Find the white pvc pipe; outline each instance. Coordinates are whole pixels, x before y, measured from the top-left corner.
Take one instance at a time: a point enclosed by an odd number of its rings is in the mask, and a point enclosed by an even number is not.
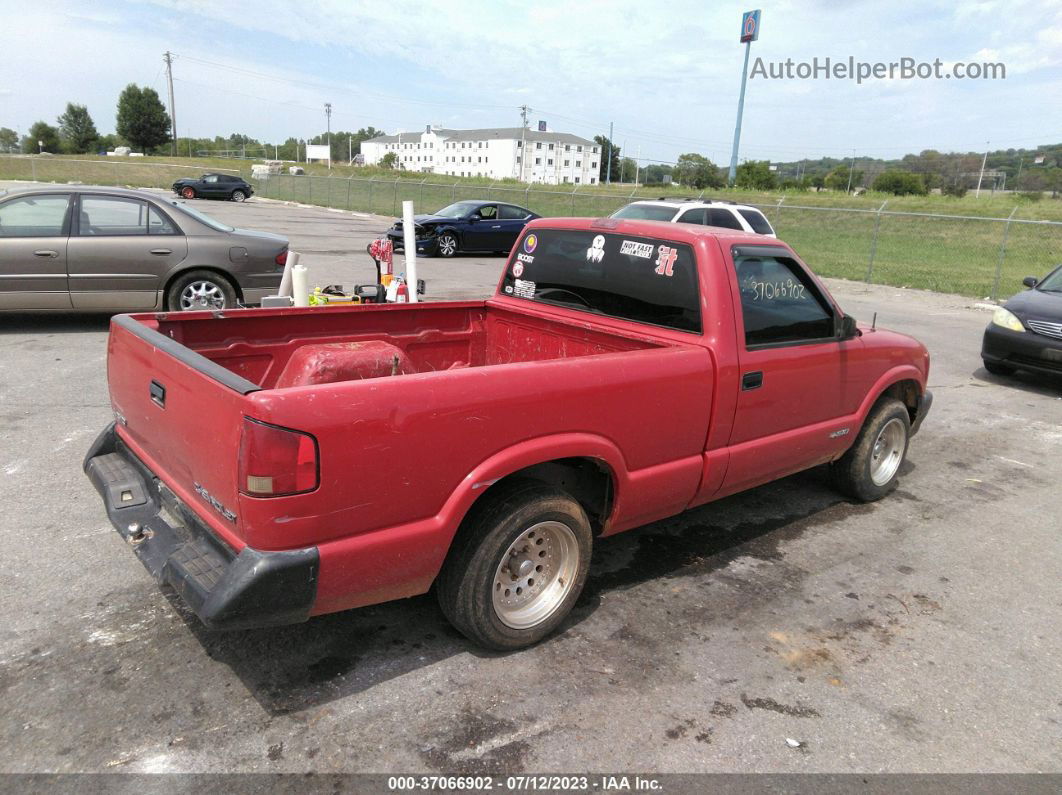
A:
[[[298,262],[299,258],[299,254],[289,250],[286,260],[278,295],[293,296],[292,289],[292,269]]]
[[[309,307],[308,281],[308,269],[299,265],[292,267],[292,283],[294,306],[299,307]]]
[[[405,274],[410,303],[418,302],[417,289],[416,242],[415,224],[414,219],[413,202],[408,200],[402,202],[403,216],[404,248],[406,270]]]

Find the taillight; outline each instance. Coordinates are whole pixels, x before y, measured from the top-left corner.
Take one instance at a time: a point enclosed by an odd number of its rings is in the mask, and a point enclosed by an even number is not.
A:
[[[304,493],[314,490],[318,484],[318,457],[316,441],[311,435],[265,423],[244,417],[239,456],[239,488],[242,493],[258,497],[280,496]]]
[[[285,249],[277,255],[275,259],[275,263],[280,267],[285,267],[288,255],[288,251],[289,250]]]

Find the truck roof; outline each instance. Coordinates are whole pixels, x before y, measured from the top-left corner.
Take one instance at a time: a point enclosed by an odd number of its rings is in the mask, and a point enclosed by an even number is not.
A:
[[[692,244],[703,238],[714,238],[725,244],[729,242],[771,246],[786,245],[776,238],[727,228],[637,219],[602,218],[540,218],[527,223],[526,229],[540,228],[575,229],[636,236],[656,237]]]

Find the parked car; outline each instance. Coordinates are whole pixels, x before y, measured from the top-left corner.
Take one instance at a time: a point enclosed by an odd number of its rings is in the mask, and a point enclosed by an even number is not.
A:
[[[1009,375],[1020,369],[1062,375],[1062,264],[1041,280],[1031,276],[1024,279],[1023,284],[1029,289],[1012,297],[996,310],[984,333],[982,349],[982,358],[985,369],[996,375]]]
[[[643,200],[634,202],[613,213],[612,218],[652,220],[681,223],[690,223],[738,230],[776,238],[773,228],[761,211],[754,207],[729,201],[709,199],[705,200],[681,198],[671,199],[662,196],[659,200]]]
[[[254,303],[277,291],[288,251],[287,239],[271,233],[234,229],[198,212],[182,202],[141,191],[78,185],[28,188],[0,195],[0,310],[95,310],[118,311],[158,309],[233,308],[239,303]]]
[[[507,255],[526,224],[540,216],[527,209],[513,204],[486,201],[469,200],[456,202],[433,214],[415,215],[417,253],[431,256],[437,254],[443,257],[451,257],[460,252],[494,252]],[[397,251],[404,249],[403,221],[397,220],[387,234]]]
[[[910,441],[930,410],[929,354],[916,339],[856,324],[787,244],[760,236],[692,225],[606,219],[541,219],[528,224],[491,299],[329,309],[269,309],[215,316],[206,313],[122,315],[112,320],[108,352],[109,391],[115,418],[87,452],[85,471],[101,495],[112,524],[155,577],[171,584],[207,625],[217,627],[277,625],[435,590],[446,615],[465,635],[492,649],[514,649],[536,642],[559,626],[584,587],[592,546],[615,534],[816,465],[830,464],[838,488],[858,501],[878,500],[895,487]]]
[[[254,193],[253,187],[241,177],[222,174],[205,174],[198,178],[182,178],[175,181],[172,186],[174,193],[186,199],[207,198],[223,199],[241,202],[251,197]]]

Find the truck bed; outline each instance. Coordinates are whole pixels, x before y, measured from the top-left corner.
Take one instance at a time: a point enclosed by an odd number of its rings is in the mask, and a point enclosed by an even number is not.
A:
[[[456,302],[452,303],[311,310],[302,313],[230,312],[221,322],[207,313],[137,316],[137,320],[260,388],[269,390],[297,386],[567,358],[662,347],[664,343],[500,309],[487,307],[486,302]]]

